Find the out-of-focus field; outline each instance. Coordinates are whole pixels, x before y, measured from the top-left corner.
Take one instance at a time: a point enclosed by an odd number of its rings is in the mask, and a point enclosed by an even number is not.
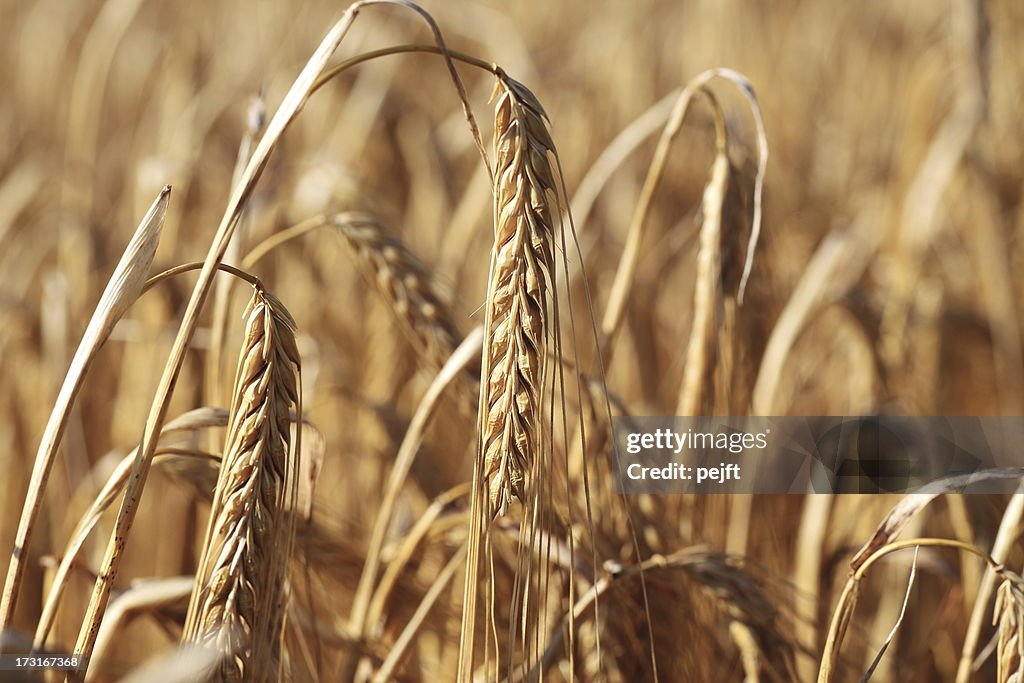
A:
[[[755,88],[769,145],[761,234],[742,306],[735,302],[754,211],[758,146],[749,104],[724,78],[709,86],[724,115],[731,166],[718,240],[702,243],[702,201],[717,147],[710,99],[696,96],[651,203],[606,379],[613,414],[1024,415],[1024,128],[1024,4],[1015,0],[522,2],[423,0],[451,48],[496,64],[535,93],[549,117],[588,278],[580,277],[575,247],[555,243],[561,318],[550,322],[569,346],[571,310],[581,349],[565,365],[598,378],[585,281],[599,329],[658,137],[681,87],[708,68],[727,67],[743,74]],[[287,592],[290,600],[280,663],[285,680],[348,679],[455,680],[464,620],[462,564],[443,570],[464,546],[477,437],[474,379],[459,378],[425,432],[369,580],[380,602],[360,615],[360,582],[397,454],[426,390],[462,335],[484,322],[493,224],[491,187],[443,60],[435,53],[384,55],[340,73],[317,90],[271,153],[224,260],[237,266],[262,240],[318,215],[361,212],[370,230],[313,229],[244,266],[292,312],[302,364],[303,452],[318,472],[312,513],[298,522]],[[137,223],[165,184],[173,187],[151,273],[205,258],[243,159],[343,5],[318,1],[177,3],[148,0],[0,2],[0,548],[7,564],[43,429],[93,310]],[[549,680],[651,680],[674,681],[815,681],[853,556],[900,498],[893,496],[614,498],[607,472],[608,444],[595,437],[584,454],[592,469],[587,485],[559,417],[606,434],[606,418],[557,391],[552,462],[573,458],[567,477],[551,479],[555,510],[576,510],[575,521],[544,525],[556,545],[579,557],[545,563],[539,610],[509,654],[502,648],[515,617],[517,512],[499,524],[480,612],[494,618],[497,638],[477,619],[477,663],[501,653],[487,680],[504,679],[509,661],[540,659]],[[974,555],[944,546],[898,551],[869,567],[828,681],[859,680],[906,609],[872,681],[1009,681],[1021,637],[1024,593]],[[12,630],[31,639],[69,537],[115,467],[138,443],[195,279],[194,271],[163,282],[138,298],[100,351],[70,412],[29,549]],[[117,575],[90,677],[114,681],[180,640],[190,594],[153,579],[193,576],[201,559],[214,474],[173,462],[153,467]],[[167,412],[169,419],[201,406],[229,408],[249,286],[220,275],[197,326]],[[944,495],[913,515],[901,536],[957,539],[1021,573],[1021,506],[1008,497]],[[74,564],[46,646],[57,653],[74,648],[115,515],[117,504],[103,515]],[[330,63],[385,46],[434,42],[424,23],[406,8],[364,7]],[[495,76],[460,63],[458,69],[488,147]],[[167,442],[180,451],[222,453],[222,425]],[[562,633],[559,620],[590,591],[599,593],[598,612],[585,605]],[[702,248],[722,261],[702,291]],[[700,360],[699,391],[684,388],[687,366]]]

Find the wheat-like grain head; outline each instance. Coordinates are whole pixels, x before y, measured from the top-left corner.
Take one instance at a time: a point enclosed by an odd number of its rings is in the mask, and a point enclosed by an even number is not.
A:
[[[526,477],[540,450],[538,427],[545,368],[554,235],[553,212],[550,203],[557,186],[549,155],[555,153],[542,106],[526,87],[499,72],[496,91],[494,146],[495,162],[494,238],[485,329],[488,333],[482,377],[481,427],[484,474],[492,514],[501,514],[514,496],[523,501]]]
[[[332,216],[331,224],[339,230],[355,253],[360,266],[392,309],[405,334],[423,359],[435,368],[442,367],[462,339],[448,305],[436,291],[432,278],[417,258],[396,238],[388,233],[373,215],[359,212],[348,212]]]
[[[298,448],[292,443],[290,410],[301,411],[298,386],[299,358],[295,340],[295,323],[283,304],[270,294],[257,288],[247,309],[244,341],[238,363],[227,436],[205,544],[197,574],[183,639],[214,645],[224,656],[213,676],[214,680],[276,681],[285,598],[284,573],[291,551],[294,523],[290,508],[294,503]]]
[[[994,622],[998,629],[997,664],[998,674],[996,679],[998,683],[1024,683],[1024,581],[1016,575],[1004,570],[1004,575],[1009,577],[1002,582],[998,590],[994,611]]]

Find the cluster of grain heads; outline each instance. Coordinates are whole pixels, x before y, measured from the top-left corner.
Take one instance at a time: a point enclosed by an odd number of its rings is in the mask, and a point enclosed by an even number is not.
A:
[[[214,644],[224,657],[215,676],[216,680],[277,680],[286,596],[285,573],[292,549],[299,449],[291,433],[292,411],[300,415],[299,358],[295,340],[295,322],[279,300],[256,287],[246,314],[244,342],[238,364],[226,441],[202,556],[198,568],[183,637],[187,640]]]
[[[286,4],[160,3],[88,0],[66,13],[49,1],[12,4],[0,27],[10,89],[0,119],[14,124],[0,172],[0,376],[3,542],[16,547],[0,621],[37,637],[18,648],[93,651],[90,676],[109,681],[178,636],[194,603],[178,675],[309,680],[453,680],[456,666],[452,636],[464,601],[446,588],[468,557],[467,580],[484,594],[461,620],[473,639],[462,680],[670,680],[814,680],[819,657],[826,680],[857,680],[883,639],[889,654],[862,679],[1021,680],[1021,593],[1003,572],[940,544],[920,552],[919,583],[902,583],[914,544],[891,548],[902,535],[952,536],[1020,572],[1023,499],[914,492],[869,536],[882,497],[616,496],[611,415],[869,414],[877,408],[932,414],[1012,414],[1024,393],[1020,327],[1024,256],[1020,121],[1024,20],[1020,0],[957,0],[949,6],[917,0],[907,12],[880,12],[875,3],[803,3],[797,25],[789,12],[750,12],[749,3],[659,3],[641,8],[576,0],[542,12],[515,6],[442,12],[463,43],[472,35],[530,87],[559,84],[552,126],[532,95],[489,60],[446,51],[433,21],[406,0],[308,4],[298,25]],[[304,398],[325,418],[327,496],[303,498],[300,474],[297,513],[281,466],[247,452],[237,431],[221,471],[236,328],[226,262],[258,275],[304,320],[321,323],[302,337]],[[75,354],[99,290],[94,267],[117,261],[123,243],[107,229],[110,217],[138,213],[170,179],[187,190],[169,213],[158,256],[167,266],[204,258],[196,286],[151,293],[101,351],[102,336],[135,294],[123,287]],[[716,60],[751,66],[773,128],[773,172],[767,216],[779,228],[751,271],[765,156],[741,153],[763,129],[750,83],[727,69],[707,71],[679,90],[675,75]],[[466,105],[453,60],[478,94],[497,77],[496,139],[480,165],[437,94],[451,77]],[[424,267],[374,216],[337,213],[356,195],[337,181],[351,172],[365,206],[382,205],[439,248]],[[260,253],[315,226],[344,236],[342,259],[305,244],[255,268]],[[486,366],[442,367],[477,314],[487,325]],[[601,342],[568,360],[559,331],[576,339],[584,303],[605,316]],[[231,426],[275,425],[274,400],[260,404],[261,380],[252,379]],[[607,35],[647,35],[651,26],[688,48],[681,55],[626,38],[608,61]],[[271,109],[265,122],[257,104],[241,145],[231,143],[246,98],[265,84]],[[293,557],[263,562],[285,544],[268,515],[280,507],[297,520]],[[204,432],[175,435],[167,416],[207,404]],[[306,41],[344,13],[291,87],[287,78]],[[360,36],[333,55],[352,23],[370,25],[383,48],[366,52]],[[623,115],[672,90],[601,152]],[[411,8],[430,24],[437,45],[392,44],[429,37],[399,17]],[[790,609],[802,661],[798,676],[786,669]],[[469,430],[446,402],[454,389],[481,427]],[[571,213],[551,137],[561,143],[574,194]],[[284,601],[288,622],[258,624],[262,605]],[[164,680],[172,661],[152,661],[132,680]],[[494,194],[494,255],[479,223]],[[829,608],[851,569],[854,574],[827,634]],[[143,584],[138,578],[191,574],[204,541],[199,575]],[[757,584],[770,575],[794,584],[781,595]],[[574,221],[585,226],[583,248],[566,249]],[[267,71],[256,73],[258,43],[272,47]],[[843,560],[853,541],[871,538],[848,566]],[[699,560],[674,553],[700,544],[710,550]],[[444,279],[464,287],[448,297],[433,286]],[[316,463],[302,432],[300,466]],[[120,462],[100,452],[139,445]],[[324,212],[283,231],[280,220]],[[335,305],[365,295],[384,305]],[[348,272],[353,264],[368,276],[365,288]],[[227,653],[215,666],[193,655]],[[639,592],[648,570],[654,601]],[[150,253],[130,263],[144,272]],[[751,306],[739,306],[748,280]]]
[[[522,502],[527,494],[527,478],[539,458],[542,391],[546,375],[546,343],[549,330],[549,302],[553,263],[554,226],[551,196],[557,192],[556,177],[548,155],[555,151],[546,123],[546,114],[534,95],[523,85],[500,73],[496,85],[494,149],[495,157],[494,194],[494,236],[485,328],[487,336],[482,375],[483,382],[480,425],[483,452],[484,474],[491,515],[503,514],[514,497]]]

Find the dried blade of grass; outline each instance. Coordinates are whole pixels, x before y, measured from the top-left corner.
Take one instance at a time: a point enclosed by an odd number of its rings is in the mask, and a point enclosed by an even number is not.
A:
[[[143,4],[142,0],[107,0],[102,5],[89,26],[73,65],[73,72],[67,92],[67,112],[62,172],[60,176],[60,201],[63,219],[59,221],[56,244],[59,271],[77,286],[69,292],[76,310],[84,310],[87,303],[81,296],[93,290],[95,263],[89,244],[93,244],[89,223],[94,216],[98,162],[104,105],[109,81],[114,73],[117,53],[128,37],[129,31]]]
[[[366,630],[373,629],[382,619],[387,602],[402,573],[410,563],[416,550],[434,527],[439,516],[457,499],[469,493],[469,483],[458,485],[435,498],[402,540],[400,545],[377,584],[367,609]]]
[[[911,519],[939,495],[960,490],[970,484],[989,480],[1016,479],[1024,477],[1024,468],[1006,468],[978,472],[964,475],[957,475],[936,480],[905,496],[893,507],[880,524],[872,536],[858,551],[851,560],[851,569],[855,571],[880,548],[892,543]],[[1016,498],[1011,499],[1011,507]]]
[[[602,357],[606,367],[611,362],[614,339],[621,325],[639,261],[641,244],[647,217],[655,194],[660,184],[672,145],[681,130],[694,95],[698,92],[704,92],[691,81],[679,94],[667,123],[661,135],[628,228],[626,240],[609,296],[604,315],[600,325]],[[717,101],[708,90],[708,95],[714,109],[716,125],[724,129],[724,118]]]
[[[873,554],[879,549],[894,541],[913,516],[919,512],[941,493],[937,492],[930,494],[914,494],[905,496],[893,507],[880,524],[870,540],[861,547],[851,560],[851,569],[855,571]]]
[[[611,176],[642,143],[664,125],[671,114],[679,94],[678,90],[672,92],[650,107],[623,129],[600,154],[581,179],[570,201],[572,215],[577,224],[585,226],[593,207]]]
[[[73,405],[91,364],[115,325],[140,294],[156,251],[170,193],[168,185],[162,190],[145,215],[125,249],[95,309],[73,358],[41,438],[18,528],[0,607],[0,631],[10,628],[25,566],[29,546],[50,472]]]
[[[397,500],[422,442],[424,433],[435,412],[442,394],[480,353],[484,338],[483,329],[477,326],[461,343],[442,368],[422,398],[403,439],[387,482],[382,500],[377,512],[366,554],[366,560],[353,599],[349,622],[349,631],[357,636],[366,636],[375,623],[367,619],[381,561],[381,554]],[[354,660],[350,656],[348,665],[342,670],[350,672],[342,678],[347,681],[353,671]]]
[[[239,180],[232,189],[231,196],[190,298],[181,324],[176,335],[152,404],[131,476],[75,648],[75,652],[87,660],[91,653],[100,624],[147,478],[158,434],[169,408],[170,398],[211,286],[217,267],[221,262],[237,223],[240,212],[265,167],[270,154],[285,131],[305,102],[328,61],[348,31],[363,3],[355,3],[349,7],[341,18],[334,24],[293,83],[268,125]]]
[[[920,548],[916,546],[904,598],[900,610],[898,618],[876,654],[867,670],[861,679],[861,683],[867,683],[870,679],[895,636],[904,619],[911,592],[916,578],[918,556]]]
[[[962,494],[951,494],[944,497],[953,537],[971,544],[977,544],[978,534],[967,505],[969,498]],[[965,556],[960,561],[960,572],[962,579],[963,604],[966,611],[970,611],[976,599],[976,592],[981,583],[983,575],[981,566],[972,558]]]
[[[819,246],[777,321],[767,342],[752,394],[752,415],[772,415],[781,407],[774,405],[780,380],[783,376],[785,362],[790,350],[816,310],[842,296],[857,282],[875,252],[881,238],[873,205],[860,213],[851,226],[829,233]]]
[[[255,288],[247,313],[245,340],[239,357],[228,433],[204,546],[196,575],[183,640],[213,643],[226,657],[215,674],[216,680],[275,680],[280,662],[279,648],[285,611],[285,573],[291,556],[295,519],[299,446],[291,438],[291,410],[301,416],[301,398],[298,381],[300,362],[295,340],[295,323],[281,302],[268,293]]]
[[[889,363],[904,363],[904,345],[914,341],[906,338],[911,313],[920,291],[921,278],[925,274],[926,256],[946,223],[940,217],[943,198],[984,122],[988,104],[987,52],[988,48],[986,4],[980,0],[964,0],[953,7],[950,36],[958,63],[952,71],[955,99],[953,106],[935,135],[905,195],[900,220],[898,239],[902,257],[897,263],[896,277],[882,314],[882,352]]]
[[[914,538],[901,541],[896,541],[879,548],[863,561],[856,570],[852,571],[844,587],[832,617],[817,677],[817,683],[828,683],[833,680],[836,674],[840,651],[847,631],[852,621],[857,600],[859,587],[868,570],[879,560],[894,552],[909,548],[926,547],[942,547],[970,553],[984,560],[993,573],[1007,579],[1012,579],[1004,567],[983,551],[972,545],[956,540],[940,538]]]
[[[205,402],[209,405],[223,405],[222,371],[224,346],[234,281],[230,279],[221,279],[216,284],[213,299],[213,316],[210,324],[211,334],[210,346],[205,359],[205,376],[204,380]],[[250,104],[246,118],[246,127],[239,146],[232,178],[232,185],[237,184],[252,152],[255,138],[265,121],[265,104],[261,95],[257,95]],[[229,242],[224,259],[237,264],[241,255],[249,218],[248,211],[243,210],[239,218],[236,234]],[[217,434],[211,434],[211,439],[216,439]]]
[[[823,558],[834,499],[832,495],[824,494],[804,495],[804,506],[797,535],[793,579],[797,597],[794,609],[796,617],[794,628],[796,640],[802,647],[797,660],[799,680],[808,681],[813,679],[816,668],[814,656],[818,651],[820,633],[819,626],[819,607]]]
[[[142,4],[142,0],[116,0],[104,4],[88,31],[81,52],[75,62],[75,70],[69,95],[66,154],[66,162],[74,174],[66,179],[66,201],[77,203],[91,203],[92,194],[90,185],[83,187],[78,183],[91,183],[98,143],[98,135],[101,127],[97,125],[102,113],[104,84],[112,69],[116,53],[129,28]]]
[[[120,632],[131,620],[140,615],[170,608],[183,615],[187,607],[194,581],[193,576],[179,576],[169,578],[147,579],[136,581],[127,589],[119,594],[111,603],[108,618],[104,623],[97,640],[91,665],[92,671],[90,678],[96,677],[110,653],[117,650],[117,638]]]
[[[754,254],[759,238],[762,225],[762,209],[763,189],[766,173],[769,148],[763,117],[758,99],[751,83],[743,74],[727,68],[714,69],[715,75],[732,83],[749,105],[755,127],[758,150],[758,159],[753,191],[753,210],[751,222],[751,233],[737,295],[737,303],[743,305],[746,290],[752,270]]]
[[[760,683],[760,651],[749,628],[738,621],[731,621],[729,628],[730,635],[740,652],[745,677],[743,683]]]
[[[701,414],[705,387],[709,385],[709,371],[716,346],[721,304],[721,288],[720,284],[722,261],[721,245],[722,212],[729,180],[730,166],[725,145],[722,141],[712,168],[711,178],[705,190],[702,204],[704,219],[700,234],[700,244],[697,257],[697,272],[693,303],[693,319],[686,357],[684,375],[675,414],[682,416],[695,416]]]
[[[737,294],[738,302],[742,304],[761,227],[761,203],[764,176],[767,168],[768,146],[760,107],[752,86],[744,76],[730,69],[711,69],[700,74],[688,83],[679,95],[669,120],[663,131],[646,177],[629,226],[625,246],[618,266],[601,326],[603,359],[606,366],[610,363],[613,340],[621,325],[638,264],[645,222],[655,193],[660,183],[672,144],[679,133],[694,95],[701,92],[708,96],[713,104],[718,138],[724,137],[724,116],[718,103],[708,86],[717,77],[734,84],[750,106],[755,125],[758,145],[758,167],[754,189],[754,200],[751,235],[748,244],[746,259]]]
[[[100,520],[102,515],[112,504],[125,485],[134,456],[134,452],[124,458],[118,465],[88,510],[79,521],[67,544],[51,583],[51,587],[44,605],[36,631],[34,650],[42,649],[53,625],[71,571],[75,566],[87,539]],[[158,449],[154,458],[154,467],[173,466],[183,459],[191,460],[202,459],[209,463],[217,463],[217,456],[197,451],[181,451],[177,449]]]

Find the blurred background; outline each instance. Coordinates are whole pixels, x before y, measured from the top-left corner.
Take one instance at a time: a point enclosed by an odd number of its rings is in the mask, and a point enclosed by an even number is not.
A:
[[[1024,5],[1016,0],[807,1],[671,0],[531,2],[423,0],[451,47],[495,62],[534,91],[550,118],[578,228],[596,315],[601,318],[644,176],[671,101],[685,83],[712,66],[735,69],[751,80],[763,111],[769,146],[762,235],[743,306],[730,306],[717,334],[718,357],[731,359],[702,399],[701,412],[725,414],[1023,414],[1024,380],[1021,333],[1024,190]],[[203,258],[225,205],[241,144],[262,100],[270,114],[343,6],[322,1],[178,3],[153,0],[0,0],[0,464],[0,548],[10,547],[42,427],[96,301],[138,220],[165,183],[174,188],[154,271]],[[237,247],[241,255],[268,236],[317,213],[356,209],[373,213],[422,263],[462,333],[481,323],[492,229],[489,186],[444,65],[434,54],[386,56],[340,74],[315,94],[276,150],[254,196]],[[339,234],[325,229],[284,245],[252,268],[293,313],[298,326],[307,414],[326,444],[316,503],[334,536],[333,581],[352,586],[395,449],[431,376]],[[812,671],[849,558],[895,500],[879,497],[819,501],[808,527],[809,503],[797,498],[691,501],[666,520],[655,510],[638,511],[647,551],[665,553],[694,546],[744,557],[780,620],[773,626],[803,679]],[[707,101],[698,99],[676,144],[648,220],[629,306],[608,375],[609,390],[633,415],[675,415],[692,321],[701,198],[714,154],[714,128]],[[194,276],[182,276],[142,297],[116,330],[87,378],[53,475],[19,607],[18,627],[32,631],[55,554],[113,466],[137,441]],[[874,680],[952,680],[981,570],[976,561],[922,551],[924,569],[900,635]],[[744,670],[728,627],[737,607],[718,605],[693,576],[655,587],[672,628],[657,639],[664,680],[736,680]],[[191,491],[159,473],[152,478],[119,582],[193,572],[203,515]],[[732,299],[749,232],[758,147],[748,105],[721,82],[713,87],[726,116],[734,181],[723,224],[721,296]],[[474,420],[450,405],[413,471],[399,524],[410,525],[438,493],[469,479]],[[203,318],[169,415],[221,399],[229,391],[246,293],[235,287],[221,371],[209,372],[210,314]],[[879,572],[843,653],[850,676],[863,671],[898,614],[908,566],[897,561]],[[936,505],[918,520],[918,532],[963,538],[989,548],[1007,499],[978,496]],[[383,6],[364,9],[335,60],[389,45],[430,42],[430,34],[412,13]],[[402,674],[410,680],[443,680],[450,664],[453,610]],[[88,545],[51,642],[72,642],[102,544]],[[645,680],[644,640],[625,626],[609,652],[611,679]],[[490,74],[459,66],[486,141],[491,134]],[[175,639],[172,612],[126,626],[133,643],[167,644]],[[408,576],[409,613],[440,565],[427,551]],[[116,678],[146,656],[135,648],[112,656],[107,673]],[[601,167],[602,155],[626,129],[636,149]],[[340,588],[325,609],[347,615],[349,594]],[[597,192],[576,189],[609,170]],[[628,556],[627,544],[609,542],[607,553]],[[1024,554],[1017,546],[1007,563],[1019,571]],[[709,670],[708,651],[721,653],[721,669]],[[978,680],[992,680],[992,662],[982,666]]]

